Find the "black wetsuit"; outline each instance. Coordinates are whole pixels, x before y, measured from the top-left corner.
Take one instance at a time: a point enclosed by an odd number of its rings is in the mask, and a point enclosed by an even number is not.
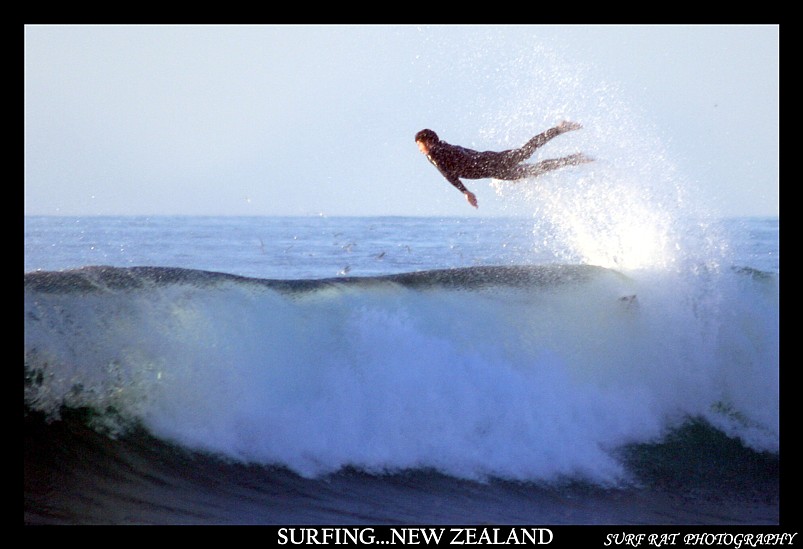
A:
[[[532,138],[521,148],[502,151],[478,151],[450,144],[441,140],[431,145],[427,154],[429,160],[453,186],[462,192],[468,191],[459,178],[474,179],[494,178],[504,180],[514,180],[537,176],[544,172],[567,164],[566,159],[549,160],[533,164],[519,164],[524,160],[530,157],[536,149],[562,132],[556,128],[552,128]]]

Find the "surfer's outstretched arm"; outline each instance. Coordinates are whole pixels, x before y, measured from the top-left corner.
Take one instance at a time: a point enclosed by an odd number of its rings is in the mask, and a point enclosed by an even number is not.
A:
[[[448,175],[444,173],[444,175],[451,184],[456,187],[459,191],[463,193],[466,198],[467,202],[473,207],[478,208],[477,198],[474,194],[464,186],[462,182],[459,178],[452,175]]]

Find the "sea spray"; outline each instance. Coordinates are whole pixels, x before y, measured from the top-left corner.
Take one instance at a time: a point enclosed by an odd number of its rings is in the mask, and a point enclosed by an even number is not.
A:
[[[710,408],[698,412],[731,434],[737,433],[749,444],[761,448],[777,448],[778,386],[777,283],[767,280],[751,290],[745,307],[738,306],[747,278],[734,274],[731,237],[717,221],[719,215],[706,195],[675,168],[654,128],[621,100],[621,91],[588,68],[572,65],[541,44],[534,47],[538,54],[519,57],[516,84],[506,101],[486,117],[486,134],[502,138],[511,147],[524,138],[523,132],[537,119],[544,127],[564,118],[584,123],[583,129],[554,139],[536,154],[535,160],[581,151],[596,158],[594,163],[552,172],[535,179],[518,182],[491,181],[500,199],[509,201],[511,212],[529,208],[533,222],[533,255],[552,255],[564,261],[603,266],[626,272],[640,287],[637,301],[641,309],[640,329],[649,321],[675,332],[665,343],[654,333],[644,359],[657,349],[676,356],[678,363],[660,374],[661,360],[653,360],[651,376],[666,376],[667,387],[676,387],[688,382],[694,391],[705,387],[721,396]],[[744,338],[737,332],[758,318],[762,319],[750,330],[759,330],[757,336]],[[768,300],[760,305],[752,301],[753,291],[767,292]],[[753,399],[758,392],[768,399],[764,408]],[[749,413],[734,412],[748,402]],[[746,375],[753,381],[749,384],[736,382]],[[755,394],[746,387],[762,387]]]
[[[502,209],[513,215],[531,216],[534,224],[534,256],[554,255],[564,262],[586,263],[627,270],[653,268],[683,271],[704,264],[707,269],[719,267],[727,250],[727,242],[711,228],[718,215],[709,198],[687,175],[680,172],[668,154],[659,132],[642,113],[634,112],[616,83],[595,67],[567,61],[550,43],[523,37],[517,48],[501,51],[495,30],[484,28],[477,31],[474,42],[466,45],[466,55],[448,65],[431,58],[432,70],[460,73],[462,80],[483,82],[482,89],[493,91],[477,97],[470,107],[477,137],[463,143],[474,148],[496,150],[519,147],[533,136],[565,119],[581,123],[583,128],[554,138],[536,152],[529,163],[581,152],[596,159],[593,163],[560,169],[530,180],[490,182],[503,203]],[[438,51],[439,39],[428,37],[430,51]],[[484,69],[493,65],[492,73]]]

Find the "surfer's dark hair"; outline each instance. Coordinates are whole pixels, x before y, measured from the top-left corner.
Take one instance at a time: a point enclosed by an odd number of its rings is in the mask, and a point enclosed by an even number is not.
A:
[[[424,129],[416,133],[415,138],[415,142],[423,141],[421,142],[432,143],[439,141],[438,135],[432,130],[428,129]]]

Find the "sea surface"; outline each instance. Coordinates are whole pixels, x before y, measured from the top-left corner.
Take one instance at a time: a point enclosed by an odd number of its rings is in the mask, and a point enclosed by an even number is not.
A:
[[[780,501],[779,218],[637,220],[620,223],[565,225],[535,217],[25,217],[24,222],[24,518],[25,524],[257,524],[329,525],[472,524],[567,525],[776,525],[790,517],[788,491]]]

